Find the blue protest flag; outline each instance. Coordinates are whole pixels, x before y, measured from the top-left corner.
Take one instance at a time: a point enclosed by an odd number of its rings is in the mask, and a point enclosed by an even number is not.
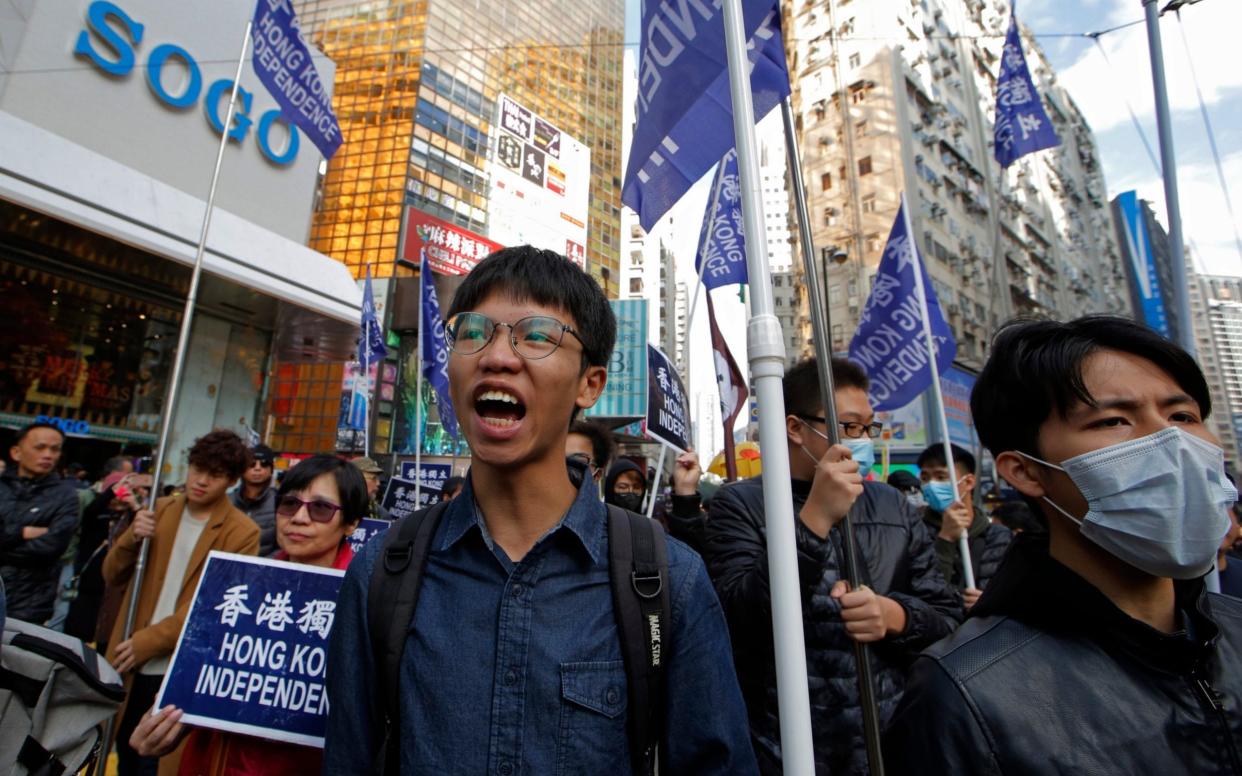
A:
[[[387,349],[384,343],[383,331],[377,319],[373,296],[370,269],[368,265],[366,272],[362,309],[361,324],[363,335],[359,343],[359,352],[358,359],[364,365],[373,364],[387,356]]]
[[[1006,36],[996,94],[997,105],[994,132],[995,157],[1002,167],[1007,167],[1019,158],[1030,153],[1059,145],[1060,140],[1043,106],[1024,58],[1016,18],[1014,11]]]
[[[719,3],[673,3],[643,0],[641,18],[642,31],[638,73],[637,120],[622,192],[622,201],[638,214],[642,228],[650,230],[662,215],[734,145],[732,115],[722,10]],[[781,35],[779,6],[775,0],[745,0],[743,10],[744,29],[747,36],[755,121],[760,120],[791,91]]]
[[[871,381],[870,398],[874,411],[889,411],[904,407],[932,385],[921,307],[917,297],[915,267],[921,273],[930,329],[936,344],[936,365],[942,372],[950,367],[956,354],[956,344],[936,298],[934,290],[908,225],[904,200],[889,236],[861,321],[849,347],[849,359],[863,367]]]
[[[425,379],[430,382],[437,395],[440,421],[446,432],[455,439],[458,435],[458,427],[454,408],[450,396],[447,370],[449,354],[445,332],[445,323],[442,317],[427,255],[423,250],[420,265],[422,296],[420,329],[422,370]]]
[[[731,148],[720,162],[712,186],[712,197],[707,206],[699,239],[700,252],[696,257],[696,273],[701,275],[705,289],[711,290],[725,285],[746,284],[748,280],[736,149]],[[701,268],[705,260],[706,268]]]
[[[183,721],[198,726],[309,746],[322,746],[328,710],[325,682],[327,648],[335,618],[335,607],[344,571],[213,551],[208,556],[161,689],[159,707],[175,705],[184,712]]]
[[[331,97],[320,79],[300,29],[291,0],[258,0],[254,13],[252,33],[253,47],[252,65],[256,74],[280,107],[283,116],[302,130],[318,148],[326,160],[330,159],[343,142],[340,126],[331,107]],[[296,144],[296,132],[290,142]]]

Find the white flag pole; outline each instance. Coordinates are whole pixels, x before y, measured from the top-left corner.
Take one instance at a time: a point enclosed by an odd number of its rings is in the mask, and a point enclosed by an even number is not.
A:
[[[725,37],[741,191],[744,232],[751,237],[746,243],[748,277],[753,280],[749,297],[752,315],[748,324],[748,358],[759,409],[759,437],[764,459],[764,501],[782,754],[784,773],[810,776],[815,772],[801,598],[795,535],[795,520],[786,433],[782,383],[785,357],[782,330],[774,312],[773,289],[765,280],[770,277],[762,207],[762,197],[747,50],[740,0],[725,0],[723,7]]]
[[[942,432],[944,455],[955,502],[961,501],[947,423],[947,417],[942,392],[934,338],[932,334],[923,276],[923,268],[918,256],[917,244],[911,222],[908,203],[903,192],[901,196],[901,205],[915,279],[915,291],[918,299],[932,380],[933,397]],[[976,587],[970,554],[968,530],[964,530],[958,540],[965,584],[968,589]]]
[[[668,449],[668,445],[660,439],[661,449],[657,461],[652,481],[648,486],[648,497],[646,507],[646,515],[649,520],[653,517],[654,509],[658,496],[663,467]]]
[[[364,410],[364,446],[363,453],[365,457],[370,457],[369,438],[372,397],[372,388],[369,376],[369,340],[371,323],[369,319],[364,323],[364,343],[362,349],[362,372],[361,379],[363,387],[363,394],[365,399]]]
[[[163,470],[168,454],[172,425],[179,396],[180,383],[188,353],[190,338],[202,272],[206,241],[209,230],[223,157],[228,144],[240,83],[254,20],[248,20],[246,27],[214,166],[188,291],[181,321],[178,341],[169,382],[168,392],[163,407],[148,504],[148,509],[154,510],[157,499],[160,495]],[[127,641],[133,634],[137,603],[140,597],[150,549],[150,538],[143,538],[135,565],[123,631],[123,641]],[[99,776],[104,774],[113,742],[112,725],[109,720],[95,773]]]

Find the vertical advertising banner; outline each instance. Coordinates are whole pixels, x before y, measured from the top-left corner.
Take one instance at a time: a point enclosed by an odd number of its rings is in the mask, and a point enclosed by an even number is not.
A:
[[[968,450],[975,449],[973,422],[970,407],[970,397],[975,381],[975,377],[957,368],[950,368],[941,375],[941,384],[950,441]]]
[[[1159,274],[1151,245],[1151,238],[1136,191],[1126,191],[1117,196],[1117,201],[1122,219],[1121,227],[1126,238],[1123,250],[1127,255],[1130,280],[1139,302],[1142,322],[1166,338],[1171,338],[1169,320],[1162,293]]]
[[[325,680],[328,641],[335,616],[336,601],[344,571],[214,551],[209,554],[156,706],[174,705],[183,710],[183,723],[298,744],[322,747],[328,709]]]
[[[585,411],[588,417],[641,418],[647,414],[647,323],[648,319],[647,300],[609,300],[617,321],[617,340],[607,366],[608,377],[604,392],[594,406]]]
[[[586,146],[503,93],[497,101],[496,140],[491,167],[491,184],[488,213],[490,239],[506,245],[528,244],[562,253],[585,269],[590,179],[590,151]]]

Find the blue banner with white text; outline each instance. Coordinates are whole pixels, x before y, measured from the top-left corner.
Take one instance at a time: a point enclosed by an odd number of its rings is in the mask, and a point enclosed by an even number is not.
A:
[[[424,377],[431,385],[436,393],[441,425],[450,436],[458,437],[458,425],[450,394],[447,370],[449,357],[444,320],[442,316],[427,254],[424,249],[420,266],[420,283],[422,291],[420,327],[422,369]]]
[[[174,705],[184,712],[182,723],[309,746],[322,747],[328,709],[325,680],[328,641],[335,618],[336,601],[344,571],[214,551],[209,554],[156,706]]]
[[[743,220],[736,149],[731,148],[719,164],[712,185],[712,196],[708,203],[699,239],[700,252],[696,257],[696,272],[702,276],[704,286],[708,291],[722,286],[748,283]]]
[[[257,75],[281,108],[282,115],[301,129],[319,149],[325,159],[331,159],[343,141],[340,126],[332,110],[329,90],[320,79],[308,47],[302,35],[291,0],[257,0],[251,34],[253,45],[252,66]]]
[[[1002,167],[1007,167],[1019,158],[1030,153],[1059,145],[1060,141],[1043,106],[1026,63],[1021,44],[1015,11],[1011,15],[1011,19],[1003,48],[1001,68],[996,90],[996,117],[994,129],[995,158]]]
[[[936,346],[936,364],[942,373],[950,367],[956,354],[956,347],[951,330],[944,318],[933,287],[912,235],[907,228],[904,203],[899,209],[874,279],[871,291],[858,328],[849,346],[849,359],[863,367],[871,382],[870,398],[874,411],[893,410],[905,406],[932,385],[927,343],[923,325],[921,305],[916,292],[916,268],[921,274],[931,331]]]
[[[643,229],[650,230],[681,196],[734,146],[733,113],[724,36],[723,11],[720,3],[643,0],[638,71],[637,120],[622,192],[622,201],[638,214]],[[743,0],[743,27],[746,34],[755,122],[761,119],[791,91],[781,35],[779,5],[773,0]]]

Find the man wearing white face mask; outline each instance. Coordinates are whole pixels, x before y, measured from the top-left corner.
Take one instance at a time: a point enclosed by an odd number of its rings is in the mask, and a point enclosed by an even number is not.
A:
[[[962,592],[967,610],[974,606],[983,590],[994,575],[1013,537],[1012,532],[1003,525],[993,524],[981,510],[976,510],[972,496],[976,481],[976,459],[970,452],[956,445],[950,445],[954,463],[952,475],[955,479],[960,500],[954,501],[954,483],[944,457],[943,442],[937,442],[925,449],[918,457],[922,490],[927,506],[923,517],[936,537],[936,552],[941,573]],[[966,588],[959,546],[961,531],[967,531],[975,588]]]
[[[862,480],[874,460],[872,438],[880,432],[867,396],[868,382],[864,372],[849,361],[833,360],[832,369],[841,445],[828,445],[816,361],[806,360],[787,371],[783,383],[796,530],[817,773],[862,774],[867,772],[853,642],[876,642],[872,657],[881,723],[888,720],[901,695],[906,665],[920,650],[953,631],[963,617],[961,598],[939,573],[929,530],[901,492],[883,483]],[[723,486],[709,503],[702,552],[728,619],[734,647],[734,660],[748,709],[752,739],[763,774],[782,772],[766,544],[762,477]],[[850,591],[845,578],[840,520],[848,513],[854,526],[865,589]]]
[[[1205,424],[1211,409],[1207,385],[1194,359],[1172,342],[1127,319],[1093,315],[1070,322],[1028,321],[1011,323],[999,332],[972,395],[972,411],[980,437],[995,457],[998,472],[1029,501],[1047,525],[1048,534],[1025,532],[1014,541],[1004,562],[963,627],[919,657],[885,741],[886,763],[893,774],[1119,773],[1242,773],[1242,601],[1205,592],[1203,581],[1228,526],[1225,510],[1237,497],[1225,477],[1222,451]]]

